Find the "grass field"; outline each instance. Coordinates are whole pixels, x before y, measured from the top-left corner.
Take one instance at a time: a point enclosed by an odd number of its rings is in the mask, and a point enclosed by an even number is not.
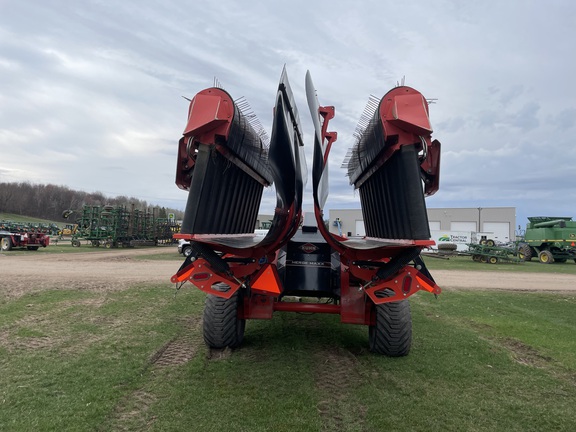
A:
[[[4,213],[0,212],[0,220],[4,220],[16,222],[36,222],[50,224],[55,223],[60,226],[65,225],[61,222],[57,222],[49,220],[31,217],[16,214],[8,213]]]
[[[88,252],[93,253],[105,253],[109,251],[123,251],[122,247],[107,249],[102,246],[98,247],[94,247],[86,241],[82,241],[81,247],[72,247],[71,242],[71,238],[65,237],[62,239],[58,239],[57,236],[52,236],[50,245],[45,248],[40,248],[36,251],[29,251],[24,248],[15,248],[8,252],[0,252],[4,254],[10,254],[10,256],[30,256],[33,254],[63,254],[84,253]],[[158,254],[148,254],[141,259],[158,259],[182,261],[183,257],[177,253],[177,244],[165,245],[158,246]],[[170,254],[160,253],[163,248],[171,248],[175,254]],[[142,246],[137,249],[148,249],[153,250],[154,246]],[[135,248],[127,248],[127,254]],[[134,257],[136,260],[140,257]]]
[[[479,271],[502,271],[530,273],[553,273],[576,274],[576,263],[570,261],[563,263],[542,264],[535,259],[528,262],[511,263],[503,262],[495,264],[490,264],[473,261],[470,256],[452,256],[447,259],[442,259],[429,256],[424,256],[423,258],[427,266],[431,270],[455,270],[466,271],[470,270]]]
[[[244,346],[237,351],[208,351],[201,339],[201,318],[204,296],[200,291],[184,287],[174,298],[171,285],[141,286],[120,292],[48,291],[0,302],[0,431],[142,431],[388,431],[513,431],[574,430],[576,426],[576,299],[573,295],[459,291],[444,293],[439,300],[424,294],[413,296],[414,343],[409,357],[395,359],[371,355],[367,350],[367,328],[340,324],[337,316],[277,314],[272,321],[249,321]]]

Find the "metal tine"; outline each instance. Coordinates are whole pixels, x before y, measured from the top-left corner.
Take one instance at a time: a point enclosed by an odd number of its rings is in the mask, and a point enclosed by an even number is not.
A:
[[[235,100],[234,101],[235,104],[248,123],[252,128],[261,140],[266,151],[265,152],[267,155],[267,150],[269,146],[269,139],[268,135],[257,116],[252,109],[249,103],[245,97],[242,96]]]
[[[369,99],[361,116],[356,129],[355,133],[360,137],[362,136],[364,131],[372,119],[380,103],[380,99],[373,95],[370,95]]]
[[[348,168],[348,166],[352,157],[353,152],[351,147],[347,151],[347,152],[341,165],[341,168]],[[345,174],[348,176],[348,173]]]
[[[364,150],[360,148],[360,142],[375,113],[379,106],[381,98],[378,97],[371,94],[369,98],[354,132],[353,136],[357,142],[349,149],[340,168],[348,169],[347,175],[357,167],[359,163],[359,157],[353,157],[355,153],[360,153]]]

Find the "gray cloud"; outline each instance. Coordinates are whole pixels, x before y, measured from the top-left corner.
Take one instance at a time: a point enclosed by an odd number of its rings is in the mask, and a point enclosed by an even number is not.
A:
[[[567,55],[576,36],[576,7],[568,2],[536,3],[517,0],[501,3],[448,1],[407,3],[367,0],[351,5],[324,0],[314,3],[296,0],[281,8],[269,2],[195,1],[136,2],[32,0],[24,2],[4,2],[0,7],[0,181],[51,182],[89,191],[128,195],[183,208],[187,196],[174,185],[175,151],[186,120],[187,104],[180,96],[190,97],[212,83],[215,76],[235,98],[245,96],[269,133],[275,90],[282,67],[286,64],[299,107],[311,166],[312,128],[305,105],[304,74],[310,68],[322,104],[336,106],[336,117],[330,126],[340,134],[331,159],[331,192],[327,207],[358,207],[358,198],[339,166],[348,148],[354,143],[353,133],[370,93],[381,96],[403,78],[427,97],[439,99],[430,109],[436,137],[443,145],[441,190],[429,200],[429,206],[462,206],[517,205],[520,220],[533,213],[572,212],[564,203],[575,201],[574,191],[564,185],[574,183],[573,162],[575,154],[569,135],[576,123],[575,62]],[[264,193],[263,210],[271,211],[275,201],[274,189]]]
[[[567,108],[562,110],[558,113],[554,115],[554,113],[550,118],[550,123],[558,127],[562,130],[573,128],[576,124],[576,108],[570,107],[572,108]]]

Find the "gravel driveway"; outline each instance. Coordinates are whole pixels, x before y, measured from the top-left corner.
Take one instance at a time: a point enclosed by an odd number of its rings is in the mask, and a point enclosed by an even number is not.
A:
[[[178,270],[179,262],[171,260],[146,259],[146,255],[169,254],[177,255],[176,247],[157,247],[72,253],[40,253],[31,251],[25,255],[13,255],[9,252],[0,254],[0,296],[11,298],[18,297],[23,294],[48,289],[84,289],[96,291],[119,290],[136,283],[161,283],[170,284],[170,277]],[[540,273],[434,270],[432,274],[440,287],[446,290],[455,289],[485,289],[531,291],[576,291],[576,275]]]

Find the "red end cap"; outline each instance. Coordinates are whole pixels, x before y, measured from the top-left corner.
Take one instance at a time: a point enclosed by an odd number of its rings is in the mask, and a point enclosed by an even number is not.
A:
[[[214,144],[214,135],[220,135],[227,136],[228,131],[234,115],[234,104],[229,94],[221,89],[215,88],[211,88],[202,91],[195,96],[190,104],[187,124],[184,131],[184,135],[190,136],[194,136],[196,140],[209,144]]]

